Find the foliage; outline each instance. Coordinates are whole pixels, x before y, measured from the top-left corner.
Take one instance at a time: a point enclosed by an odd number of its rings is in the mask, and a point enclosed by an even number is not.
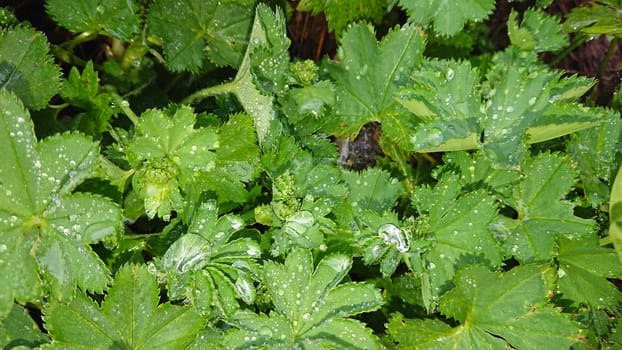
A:
[[[622,293],[618,287],[622,276],[622,123],[617,104],[596,107],[587,94],[598,81],[550,68],[543,60],[550,51],[562,56],[571,48],[566,31],[618,34],[601,12],[618,4],[607,0],[575,11],[564,21],[538,8],[510,1],[506,26],[509,45],[499,48],[487,37],[495,1],[300,1],[297,10],[324,14],[339,43],[335,55],[316,62],[289,56],[296,16],[273,3],[248,0],[198,1],[46,1],[45,13],[74,36],[58,43],[3,7],[0,12],[0,270],[0,345],[4,348],[328,349],[613,348],[620,345]],[[345,160],[364,152],[377,155],[360,170],[351,169]]]

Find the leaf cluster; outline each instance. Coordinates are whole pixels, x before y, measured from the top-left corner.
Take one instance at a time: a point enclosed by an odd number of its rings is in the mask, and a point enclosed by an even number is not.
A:
[[[567,27],[539,6],[507,14],[508,47],[500,48],[480,44],[496,2],[473,0],[452,3],[437,0],[352,2],[300,1],[297,10],[324,14],[338,39],[337,53],[318,62],[290,57],[291,9],[249,0],[191,1],[47,1],[45,13],[74,36],[58,45],[2,7],[0,13],[0,275],[0,345],[47,348],[286,349],[466,349],[603,348],[620,346],[622,293],[616,284],[622,277],[622,124],[618,106],[596,107],[586,95],[597,80],[554,70],[541,59],[546,52],[562,52],[569,44]],[[587,33],[603,32],[609,24],[597,12],[618,5],[608,1],[576,10],[565,21]],[[345,160],[373,149],[379,157],[359,170],[351,169]],[[105,46],[106,56],[82,56],[89,44]],[[373,27],[391,17],[391,29]],[[457,50],[455,55],[437,51],[443,46]],[[387,15],[403,10],[399,20]]]

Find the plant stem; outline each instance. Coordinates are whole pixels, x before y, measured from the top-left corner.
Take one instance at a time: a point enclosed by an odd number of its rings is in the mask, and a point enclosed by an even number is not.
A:
[[[597,74],[595,78],[599,80],[603,77],[606,72],[607,68],[619,41],[619,38],[615,37],[616,38],[611,39],[607,52],[598,70]],[[589,96],[589,99],[595,102],[598,99],[599,83],[592,88],[592,91]]]
[[[191,104],[197,100],[201,100],[207,97],[221,94],[230,93],[235,93],[235,89],[237,84],[237,79],[229,82],[218,85],[205,88],[196,92],[192,94],[180,102],[183,104]]]
[[[599,68],[596,78],[600,80],[605,73],[611,59],[619,41],[619,38],[615,37],[610,41],[610,46],[609,44],[608,50],[604,59]]]
[[[554,66],[567,56],[574,50],[578,47],[584,44],[589,38],[590,37],[582,33],[576,37],[570,44],[570,45],[563,50],[554,57],[549,64],[550,66]]]
[[[110,94],[113,98],[115,103],[119,106],[122,111],[134,125],[137,125],[139,120],[138,116],[133,112],[129,106],[129,102],[126,100],[121,98],[116,92],[117,91],[109,91]],[[111,90],[113,89],[108,89]]]

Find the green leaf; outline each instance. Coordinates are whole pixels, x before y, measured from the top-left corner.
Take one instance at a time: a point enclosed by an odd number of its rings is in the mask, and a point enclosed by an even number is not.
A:
[[[350,191],[348,195],[347,200],[354,212],[359,214],[367,210],[378,212],[382,212],[389,209],[394,206],[401,190],[401,184],[391,177],[388,172],[375,168],[370,168],[361,172],[347,171],[343,172],[343,178]]]
[[[200,177],[205,175],[215,167],[216,157],[213,150],[219,147],[219,140],[216,130],[209,128],[194,128],[196,118],[191,108],[186,106],[176,108],[172,107],[166,110],[148,110],[142,114],[137,127],[137,136],[129,143],[127,151],[129,163],[140,171],[134,174],[133,182],[134,186],[140,196],[144,200],[146,213],[151,218],[158,216],[164,218],[169,218],[172,210],[182,210],[182,204],[180,189],[200,181]]]
[[[388,277],[394,273],[404,254],[407,254],[410,248],[412,226],[407,222],[403,223],[398,219],[396,214],[392,212],[384,212],[382,216],[372,211],[364,211],[360,217],[359,220],[365,224],[366,228],[362,230],[361,234],[357,239],[357,246],[362,251],[365,264],[373,264],[380,263],[380,270],[384,277]]]
[[[254,0],[230,0],[222,1],[210,0],[206,1],[196,0],[185,2],[180,2],[173,0],[157,0],[151,6],[147,19],[149,27],[153,34],[161,38],[163,43],[167,67],[174,71],[187,70],[193,72],[199,71],[204,65],[205,55],[213,63],[219,66],[229,65],[236,68],[241,61],[253,12]]]
[[[72,67],[68,78],[64,83],[60,91],[60,95],[66,102],[83,110],[84,112],[79,113],[72,122],[80,130],[95,137],[100,137],[103,132],[109,127],[108,123],[114,112],[111,106],[112,97],[107,93],[100,93],[99,88],[99,81],[97,72],[94,70],[92,61],[88,61],[81,75],[76,68]]]
[[[71,298],[76,285],[86,290],[97,292],[102,291],[109,281],[109,270],[88,244],[104,241],[113,241],[120,225],[122,216],[117,205],[104,198],[93,195],[71,193],[84,179],[92,174],[98,163],[98,146],[82,135],[74,134],[57,135],[37,143],[34,137],[33,126],[26,111],[15,96],[5,91],[0,93],[0,123],[5,134],[0,138],[1,159],[0,170],[0,181],[5,189],[0,196],[0,234],[3,243],[0,247],[0,259],[4,261],[1,268],[8,280],[0,288],[0,313],[8,312],[14,299],[23,302],[37,302],[43,293],[41,278],[47,281],[46,291],[57,297]]]
[[[250,43],[248,49],[246,59],[250,60],[250,70],[252,74],[254,84],[262,94],[267,95],[277,94],[281,92],[285,86],[285,74],[289,67],[289,54],[288,50],[290,42],[286,34],[286,18],[278,9],[275,16],[272,11],[257,8],[257,20],[253,26],[252,40],[260,40]],[[261,29],[256,24],[261,24]]]
[[[410,22],[423,26],[433,22],[435,31],[446,36],[451,36],[463,29],[464,25],[467,21],[479,22],[485,19],[491,14],[495,7],[495,1],[491,0],[470,0],[450,2],[439,0],[399,0],[399,6],[406,10],[408,14]]]
[[[176,349],[183,349],[193,341],[195,334],[203,328],[203,320],[191,307],[172,305],[168,303],[158,305],[159,293],[157,282],[149,273],[144,265],[126,265],[118,271],[114,282],[100,308],[97,304],[81,294],[69,303],[53,302],[44,309],[45,325],[53,339],[51,348],[84,348],[119,347],[137,349],[159,348]]]
[[[622,121],[619,114],[608,109],[598,110],[605,114],[603,122],[599,127],[581,131],[572,136],[568,144],[568,150],[574,162],[578,163],[577,167],[586,197],[593,207],[597,207],[607,201],[612,187],[616,169],[620,163],[616,162],[622,149]]]
[[[341,46],[338,52],[339,62],[326,61],[325,68],[337,84],[336,104],[334,113],[339,116],[331,125],[327,126],[329,132],[341,135],[355,135],[364,124],[374,121],[383,121],[386,115],[399,111],[399,107],[393,97],[399,86],[405,83],[411,70],[421,62],[424,45],[424,39],[419,30],[415,26],[411,25],[393,29],[378,43],[371,27],[363,24],[358,24],[349,28],[344,32]]]
[[[539,52],[554,51],[558,50],[564,47],[568,44],[568,39],[558,18],[551,16],[540,10],[535,8],[528,8],[522,15],[522,21],[519,27],[517,19],[518,14],[514,10],[510,15],[508,22],[508,33],[511,43],[522,50]]]
[[[282,38],[286,36],[285,27],[285,19],[283,14],[278,8],[275,14],[268,6],[261,3],[255,9],[255,16],[247,49],[234,80],[234,93],[248,114],[253,118],[259,143],[262,144],[267,133],[271,122],[274,118],[273,97],[262,93],[262,87],[255,84],[268,84],[270,80],[280,81],[284,72],[280,62],[270,62],[269,66],[273,68],[272,76],[258,76],[252,73],[263,73],[253,61],[254,52],[264,52],[264,57],[271,60],[284,59],[290,57],[284,52],[287,48],[287,42]]]
[[[574,184],[576,175],[568,158],[553,154],[543,153],[531,160],[527,160],[524,165],[523,179],[513,190],[512,198],[508,200],[508,204],[517,211],[518,219],[512,219],[505,217],[500,217],[497,224],[506,229],[504,246],[508,253],[522,262],[547,262],[554,256],[556,238],[563,235],[579,236],[590,233],[593,229],[594,224],[593,220],[580,218],[574,215],[572,202],[564,201],[564,197]]]
[[[551,307],[545,304],[546,289],[543,282],[541,270],[536,266],[519,266],[504,274],[490,272],[485,267],[473,265],[461,269],[454,278],[455,288],[441,298],[440,310],[443,314],[454,319],[460,323],[457,327],[451,328],[436,320],[405,320],[399,315],[389,323],[389,332],[394,340],[399,341],[399,348],[416,349],[456,349],[460,348],[505,349],[509,347],[517,349],[534,349],[538,348],[557,349],[566,349],[579,340],[579,330],[578,326]]]
[[[334,32],[339,37],[348,24],[363,20],[370,20],[376,23],[380,21],[385,13],[387,5],[387,1],[381,0],[355,0],[340,2],[320,0],[303,0],[298,3],[297,9],[300,11],[311,11],[315,15],[323,12],[326,17],[329,30]]]
[[[602,308],[613,311],[622,300],[622,293],[606,278],[619,278],[622,274],[622,266],[616,257],[615,251],[609,248],[599,248],[597,237],[593,235],[584,238],[571,240],[565,239],[560,240],[557,259],[558,265],[557,276],[558,290],[561,294],[560,299],[571,302],[574,307],[584,305],[594,308]]]
[[[308,347],[322,349],[341,347],[356,349],[379,349],[379,345],[371,333],[363,324],[347,318],[354,315],[375,310],[382,304],[382,298],[378,290],[368,284],[350,283],[338,285],[348,272],[351,266],[351,260],[345,255],[333,255],[326,257],[320,261],[314,271],[311,253],[307,250],[299,249],[291,252],[287,257],[283,265],[268,260],[264,266],[264,278],[275,309],[269,316],[243,311],[236,313],[230,321],[239,329],[229,331],[224,337],[225,348],[261,348],[261,345],[269,345],[274,348]]]
[[[434,188],[424,187],[417,188],[412,195],[413,204],[423,218],[422,225],[416,227],[419,235],[433,242],[431,246],[423,256],[423,273],[430,282],[431,294],[433,299],[438,300],[438,297],[448,290],[450,282],[459,266],[470,263],[484,263],[491,267],[496,268],[502,264],[502,255],[497,242],[489,230],[489,225],[496,215],[496,206],[492,198],[484,191],[480,190],[460,195],[461,189],[457,176],[449,172],[441,178]]]
[[[242,203],[247,200],[248,194],[244,184],[255,179],[259,171],[259,148],[257,144],[257,138],[252,119],[246,114],[231,115],[227,122],[220,127],[218,136],[220,140],[228,140],[228,142],[219,143],[219,147],[215,151],[216,158],[215,167],[208,172],[209,176],[202,177],[201,181],[205,188],[213,189],[217,194],[220,202],[235,202]]]
[[[570,32],[582,32],[587,34],[591,34],[602,35],[600,34],[613,35],[619,37],[622,32],[622,17],[617,15],[622,8],[618,1],[601,1],[597,2],[590,2],[588,6],[576,6],[568,15],[565,22],[566,30]]]
[[[97,1],[81,0],[69,2],[58,0],[46,0],[46,7],[47,13],[57,22],[62,26],[75,33],[90,32],[96,33],[102,30],[119,39],[126,40],[130,40],[139,30],[140,23],[139,16],[136,12],[138,7],[133,0],[124,1],[126,0]]]
[[[162,278],[167,284],[168,297],[172,300],[185,299],[191,302],[202,314],[212,317],[231,316],[239,307],[236,297],[250,305],[254,300],[255,294],[254,281],[259,279],[259,266],[256,261],[260,256],[261,250],[258,244],[249,238],[230,239],[232,235],[243,228],[244,222],[237,216],[229,215],[218,218],[218,208],[214,201],[207,201],[200,205],[194,214],[188,232],[175,241],[161,258],[156,259],[155,266]]]
[[[13,91],[24,103],[27,107],[36,110],[40,109],[46,106],[50,98],[57,93],[60,86],[60,68],[53,63],[49,53],[49,45],[45,36],[28,27],[20,26],[0,32],[0,91],[5,90]]]
[[[10,312],[5,317],[0,320],[0,345],[4,349],[10,349],[17,348],[20,346],[31,348],[35,348],[49,341],[48,337],[43,333],[41,331],[38,326],[29,314],[28,310],[18,305],[14,305]]]
[[[622,166],[620,166],[612,186],[609,207],[609,223],[608,238],[614,246],[620,260],[622,263]]]
[[[387,332],[392,340],[398,344],[395,348],[400,349],[412,349],[425,348],[440,349],[449,348],[448,345],[440,343],[433,344],[430,340],[441,338],[451,332],[451,326],[439,320],[433,319],[407,319],[400,312],[392,314],[387,326]]]
[[[543,69],[508,69],[502,61],[492,69],[485,84],[490,86],[486,96],[482,96],[476,85],[477,75],[468,62],[434,61],[424,63],[422,71],[414,74],[415,84],[401,90],[398,101],[424,121],[411,134],[410,140],[416,152],[430,152],[464,150],[481,148],[497,167],[517,168],[527,153],[527,144],[545,141],[596,125],[602,116],[587,108],[575,105],[576,100],[593,84],[591,80],[573,77],[560,79],[560,74]]]

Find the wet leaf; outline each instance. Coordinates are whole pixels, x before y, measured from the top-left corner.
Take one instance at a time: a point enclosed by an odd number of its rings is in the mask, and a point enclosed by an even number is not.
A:
[[[218,208],[213,200],[201,204],[193,215],[188,232],[175,241],[161,258],[157,259],[154,266],[167,286],[167,294],[171,300],[186,300],[192,303],[200,313],[209,318],[230,316],[240,308],[238,299],[247,304],[253,303],[255,296],[255,281],[259,279],[260,268],[256,261],[262,255],[258,243],[248,238],[231,239],[232,235],[244,228],[245,224],[239,217],[232,215],[218,217]]]
[[[396,315],[389,324],[389,332],[394,340],[399,342],[398,348],[411,349],[452,349],[463,348],[504,349],[509,347],[517,349],[532,349],[537,348],[566,349],[578,341],[579,327],[552,307],[541,304],[545,301],[546,291],[540,269],[536,266],[519,266],[503,274],[491,272],[485,267],[475,265],[463,268],[456,275],[454,281],[456,287],[442,297],[439,310],[445,315],[459,322],[459,326],[451,327],[437,319],[422,319],[408,320]]]
[[[417,229],[419,235],[424,239],[432,241],[429,248],[424,252],[419,272],[429,279],[431,299],[426,307],[430,306],[444,293],[450,288],[450,282],[459,266],[470,263],[482,263],[494,268],[501,266],[502,260],[502,253],[496,240],[489,229],[489,225],[496,215],[497,208],[491,197],[485,192],[481,190],[463,194],[457,176],[451,173],[444,175],[434,187],[421,187],[414,191],[412,198],[413,205],[425,218]]]
[[[28,27],[19,26],[0,32],[0,91],[7,90],[14,92],[23,102],[27,107],[36,110],[40,109],[46,106],[51,97],[57,93],[60,86],[60,68],[53,63],[49,51],[49,45],[45,36]]]
[[[213,0],[205,1],[195,0],[188,2],[180,2],[176,0],[158,0],[151,5],[147,20],[150,29],[154,34],[162,39],[167,66],[174,71],[180,71],[184,70],[196,72],[205,66],[204,60],[207,56],[211,62],[219,66],[227,66],[237,67],[240,63],[246,43],[249,25],[253,14],[252,9],[253,0],[238,1],[234,0],[220,1]]]
[[[571,302],[573,306],[588,305],[592,307],[613,310],[622,300],[622,293],[606,278],[619,278],[622,274],[622,266],[619,262],[613,249],[599,247],[597,237],[592,235],[584,238],[571,240],[567,239],[560,240],[559,246],[557,278],[558,290],[562,294],[557,297],[565,301]]]
[[[300,249],[291,251],[283,265],[269,261],[264,264],[264,276],[275,310],[268,315],[252,313],[248,311],[238,311],[229,322],[239,328],[229,331],[224,337],[224,346],[232,349],[243,348],[255,349],[264,346],[280,349],[295,346],[309,346],[320,349],[328,349],[334,347],[343,347],[355,349],[378,349],[379,345],[376,339],[364,325],[347,317],[377,309],[382,303],[382,299],[377,289],[368,284],[348,283],[338,285],[351,268],[351,260],[343,255],[332,255],[321,259],[314,271],[311,253],[307,250]]]
[[[407,11],[410,22],[423,26],[433,23],[435,31],[446,36],[451,36],[463,29],[464,25],[467,21],[473,21],[478,22],[487,18],[495,8],[495,2],[491,0],[473,0],[454,2],[449,2],[438,0],[400,0],[399,5]]]
[[[524,165],[524,179],[514,188],[512,198],[508,200],[508,204],[518,212],[517,220],[506,217],[499,217],[498,224],[506,231],[501,233],[507,253],[513,256],[521,262],[544,262],[549,260],[553,257],[555,250],[555,242],[557,237],[566,235],[570,237],[588,234],[593,230],[594,224],[593,220],[581,218],[574,215],[572,202],[564,200],[565,195],[572,187],[576,180],[576,175],[567,157],[544,153],[531,160],[526,161]]]
[[[490,90],[483,95],[477,85],[477,72],[466,62],[445,61],[425,61],[422,71],[414,73],[415,83],[400,90],[399,103],[423,120],[410,135],[410,141],[416,152],[430,152],[481,149],[496,167],[516,169],[526,156],[529,144],[545,141],[598,125],[603,116],[589,108],[576,105],[576,100],[593,85],[591,80],[576,77],[560,78],[559,74],[545,69],[520,67],[515,69],[501,69],[503,62],[498,62],[488,74],[488,81],[484,83]]]
[[[37,302],[43,291],[41,280],[46,280],[47,285],[45,290],[56,297],[71,298],[76,286],[95,292],[102,291],[110,280],[108,269],[88,244],[104,241],[114,241],[121,222],[121,213],[117,205],[105,198],[88,194],[71,194],[72,190],[94,171],[98,163],[98,146],[80,134],[59,134],[36,143],[30,117],[16,97],[8,92],[0,92],[0,119],[5,136],[0,138],[0,148],[3,159],[0,165],[0,181],[3,185],[3,191],[0,197],[0,223],[2,242],[0,258],[10,280],[0,288],[0,313],[8,312],[14,299],[23,302]]]
[[[135,349],[148,349],[154,347],[160,348],[164,346],[168,349],[183,349],[192,342],[195,336],[203,327],[203,321],[192,307],[172,305],[169,303],[159,304],[159,291],[156,279],[149,273],[144,265],[125,265],[119,271],[101,307],[85,295],[79,294],[73,301],[66,303],[54,301],[44,309],[45,319],[45,326],[52,336],[52,344],[49,348],[57,349],[84,347],[89,348],[114,347],[123,347]]]
[[[394,124],[409,123],[408,118],[404,118],[391,114],[401,110],[393,97],[399,86],[404,85],[410,73],[421,62],[424,45],[424,39],[421,33],[415,26],[409,25],[391,30],[379,43],[376,39],[373,30],[369,25],[357,24],[345,30],[338,53],[339,62],[331,61],[325,61],[325,68],[336,83],[337,90],[334,113],[340,117],[335,119],[326,127],[328,132],[349,137],[356,135],[363,125],[373,121],[383,122],[385,116],[390,114],[395,118],[399,118],[399,122],[393,120]]]
[[[91,32],[97,33],[102,30],[119,39],[128,40],[132,38],[139,30],[140,21],[137,6],[134,0],[118,0],[96,1],[80,0],[69,2],[58,0],[46,0],[46,11],[53,19],[61,25],[74,33]]]

